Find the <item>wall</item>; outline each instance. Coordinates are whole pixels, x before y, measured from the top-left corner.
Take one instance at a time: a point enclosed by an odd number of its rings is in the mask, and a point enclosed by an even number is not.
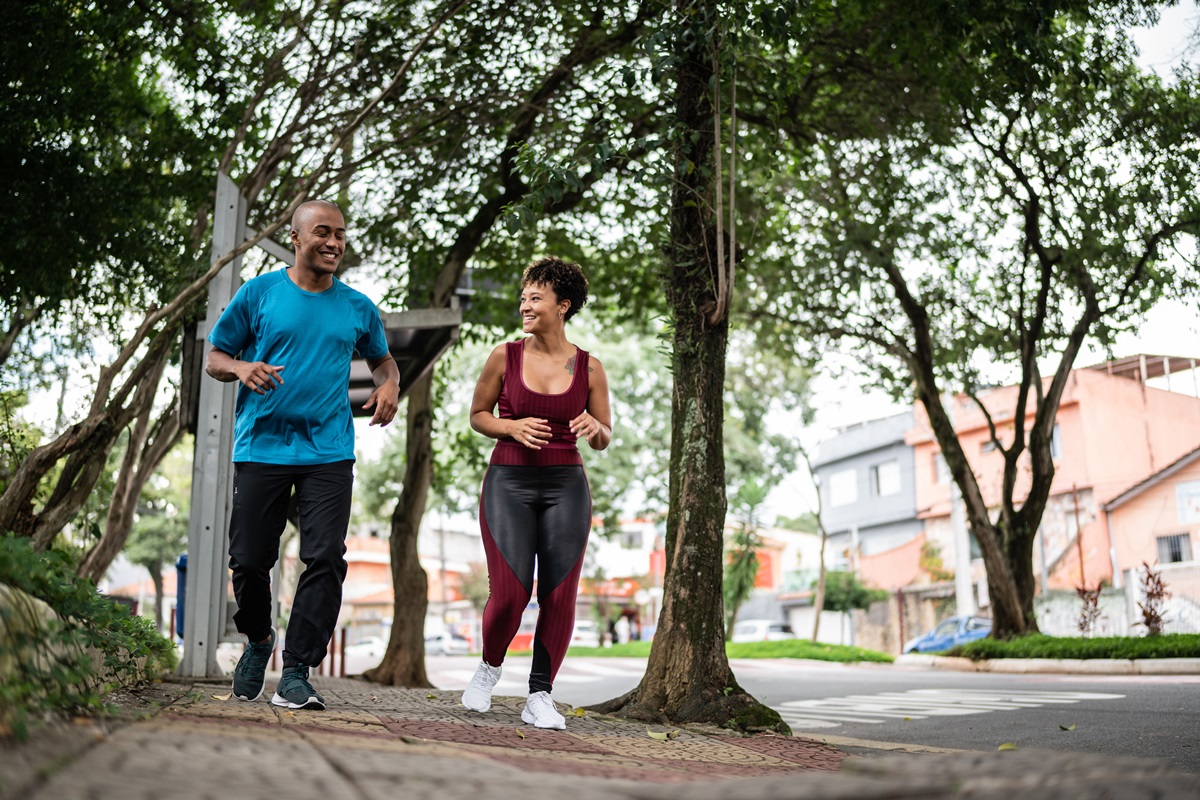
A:
[[[1108,512],[1108,522],[1119,567],[1124,570],[1138,566],[1145,562],[1153,564],[1158,560],[1156,540],[1158,536],[1186,533],[1190,535],[1193,559],[1200,558],[1200,519],[1189,517],[1181,520],[1177,493],[1179,485],[1200,481],[1200,458],[1179,471]]]

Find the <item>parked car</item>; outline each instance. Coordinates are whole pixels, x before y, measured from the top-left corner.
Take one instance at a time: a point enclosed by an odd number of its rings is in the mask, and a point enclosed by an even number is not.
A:
[[[347,645],[346,650],[346,655],[353,658],[382,659],[386,649],[386,643],[380,637],[372,636],[368,636],[351,645]]]
[[[468,640],[455,632],[448,630],[425,637],[425,650],[427,654],[454,655],[465,655],[471,652],[470,644]]]
[[[988,636],[991,632],[992,622],[990,618],[975,616],[956,616],[943,621],[930,631],[905,643],[903,649],[903,653],[918,652],[938,652]]]
[[[600,631],[596,622],[592,620],[575,620],[570,646],[575,647],[600,647]]]
[[[730,641],[734,643],[787,640],[796,638],[792,629],[787,623],[775,620],[754,619],[739,621],[734,625]]]

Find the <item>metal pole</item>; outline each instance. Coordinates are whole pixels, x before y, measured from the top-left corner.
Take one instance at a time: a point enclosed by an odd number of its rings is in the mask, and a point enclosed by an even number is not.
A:
[[[1083,542],[1082,541],[1082,530],[1080,526],[1077,487],[1073,483],[1072,490],[1074,509],[1074,515],[1076,527],[1077,552],[1079,561],[1080,583],[1080,588],[1086,588]]]

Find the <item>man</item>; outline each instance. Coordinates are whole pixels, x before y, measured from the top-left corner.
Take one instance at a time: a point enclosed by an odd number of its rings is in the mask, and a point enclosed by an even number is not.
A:
[[[295,253],[295,266],[257,276],[242,286],[209,334],[208,374],[223,382],[240,381],[235,416],[234,489],[230,523],[230,565],[237,606],[234,622],[250,641],[234,672],[233,695],[248,702],[262,697],[266,665],[275,646],[270,573],[276,561],[293,487],[298,499],[301,559],[306,566],[297,586],[283,652],[283,673],[271,703],[294,709],[324,709],[325,702],[308,681],[309,669],[321,662],[336,625],[347,566],[344,557],[353,479],[354,437],[347,387],[351,360],[356,351],[369,363],[376,389],[363,407],[375,410],[370,424],[385,426],[395,417],[399,395],[399,371],[388,349],[378,310],[369,298],[343,284],[334,274],[345,252],[346,234],[343,215],[335,204],[320,200],[305,202],[294,213],[290,235]]]

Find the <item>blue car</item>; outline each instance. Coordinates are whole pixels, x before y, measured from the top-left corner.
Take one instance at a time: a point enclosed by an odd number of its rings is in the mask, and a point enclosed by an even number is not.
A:
[[[945,651],[952,647],[986,637],[991,632],[992,622],[990,618],[975,616],[952,617],[941,622],[933,630],[905,643],[903,649],[904,653],[916,652],[920,653]]]

